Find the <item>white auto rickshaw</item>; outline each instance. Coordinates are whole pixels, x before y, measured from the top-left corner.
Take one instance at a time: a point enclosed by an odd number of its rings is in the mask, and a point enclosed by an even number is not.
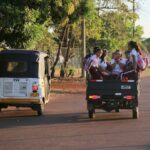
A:
[[[2,108],[7,108],[8,106],[23,107],[30,107],[37,112],[38,116],[43,114],[44,106],[49,100],[50,88],[50,61],[49,57],[46,53],[37,51],[29,50],[4,50],[0,52],[0,110],[1,112]]]

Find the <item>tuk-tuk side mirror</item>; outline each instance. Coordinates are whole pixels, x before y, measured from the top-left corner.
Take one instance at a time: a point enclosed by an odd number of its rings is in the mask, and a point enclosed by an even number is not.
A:
[[[37,64],[39,61],[39,57],[37,57],[36,62]]]
[[[39,63],[39,57],[35,58],[33,58],[32,61],[32,63],[36,64]]]

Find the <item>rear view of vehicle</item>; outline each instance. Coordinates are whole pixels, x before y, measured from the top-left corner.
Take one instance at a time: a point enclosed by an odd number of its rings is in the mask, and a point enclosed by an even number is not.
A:
[[[137,118],[139,117],[138,102],[138,86],[137,81],[133,80],[123,81],[124,82],[117,80],[91,80],[88,82],[87,89],[87,96],[86,94],[88,112],[89,114],[89,118],[94,118],[95,116],[95,109],[102,109],[108,112],[110,112],[114,110],[118,113],[120,109],[125,109],[132,110],[132,117],[136,119]]]
[[[41,54],[37,51],[17,50],[7,50],[5,51],[0,52],[0,110],[3,108],[7,108],[8,106],[23,107],[31,107],[32,109],[37,111],[38,115],[42,115],[44,106],[45,103],[48,102],[48,93],[49,88],[48,84],[47,75],[45,75],[45,62],[40,60],[41,59],[45,60],[46,56],[44,53],[41,58]]]

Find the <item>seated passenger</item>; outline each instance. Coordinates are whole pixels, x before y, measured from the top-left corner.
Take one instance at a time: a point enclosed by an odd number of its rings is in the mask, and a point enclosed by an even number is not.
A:
[[[130,51],[125,51],[126,61],[126,65],[124,70],[125,72],[133,70],[133,64],[131,60],[130,59]]]
[[[109,70],[108,72],[109,65],[107,61],[106,60],[107,54],[107,50],[103,50],[103,53],[101,57],[100,56],[99,64],[100,70],[104,79],[108,79],[111,73],[110,72]]]
[[[121,78],[122,80],[127,79],[134,79],[135,77],[135,73],[132,61],[130,59],[130,51],[125,51],[125,55],[127,60],[126,59],[126,64],[124,70],[125,71],[121,74]]]
[[[98,47],[94,47],[93,52],[93,53],[90,52],[84,57],[83,62],[83,66],[84,70],[88,73],[91,65],[91,61],[92,63],[91,57],[95,54],[96,50]]]
[[[126,63],[126,59],[122,58],[122,54],[120,50],[118,50],[114,53],[114,57],[111,62],[112,72],[112,78],[115,79],[119,79],[120,76],[124,69]]]
[[[99,60],[102,54],[102,50],[100,48],[96,48],[93,55],[92,55],[90,59],[91,61],[90,68],[89,66],[89,71],[92,77],[92,79],[102,79],[102,77],[99,66]]]

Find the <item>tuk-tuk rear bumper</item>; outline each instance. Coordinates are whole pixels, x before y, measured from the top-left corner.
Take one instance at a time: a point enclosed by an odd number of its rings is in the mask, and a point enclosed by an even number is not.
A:
[[[4,104],[40,104],[41,103],[40,99],[36,98],[33,99],[29,98],[0,98],[0,105],[1,103]]]

